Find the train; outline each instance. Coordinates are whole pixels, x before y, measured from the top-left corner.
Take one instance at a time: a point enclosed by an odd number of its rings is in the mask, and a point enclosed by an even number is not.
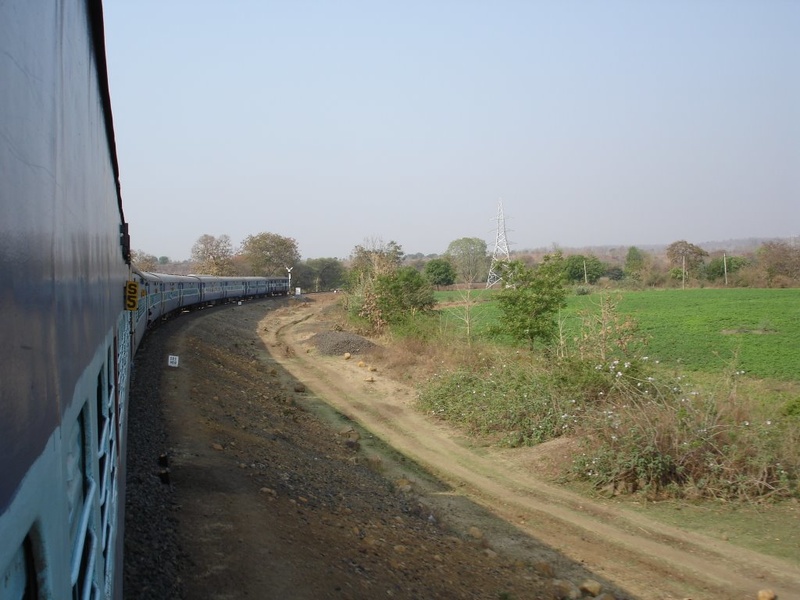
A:
[[[145,333],[160,322],[183,312],[219,304],[273,296],[285,296],[290,294],[290,280],[286,277],[257,277],[253,276],[223,277],[204,275],[174,275],[141,271],[134,269],[132,278],[127,283],[126,301],[136,306],[133,310],[133,341],[134,349],[138,348]],[[140,300],[134,303],[132,295]]]
[[[0,3],[0,280],[0,532],[0,600],[122,598],[127,417],[132,360],[147,331],[171,316],[210,305],[289,293],[289,278],[182,276],[137,271],[131,263],[129,227],[124,214],[109,87],[101,0],[8,0]]]

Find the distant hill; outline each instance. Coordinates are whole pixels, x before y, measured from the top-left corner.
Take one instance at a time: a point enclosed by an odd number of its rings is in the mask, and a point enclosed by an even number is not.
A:
[[[719,241],[709,241],[698,243],[689,241],[709,252],[728,251],[742,254],[754,251],[766,242],[787,242],[800,245],[800,236],[797,237],[783,238],[776,237],[770,238],[753,238],[731,239]],[[648,253],[657,254],[665,253],[668,244],[631,244],[627,245],[610,245],[575,247],[557,246],[565,255],[576,254],[591,254],[600,258],[604,256],[618,256],[621,251],[626,254],[629,247],[634,246]],[[553,246],[530,249],[512,250],[512,254],[526,254],[539,255],[549,253],[555,250]]]

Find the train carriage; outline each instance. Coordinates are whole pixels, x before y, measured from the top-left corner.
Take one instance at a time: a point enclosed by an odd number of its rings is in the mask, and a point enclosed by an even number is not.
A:
[[[244,279],[245,287],[245,293],[247,297],[252,298],[265,296],[266,294],[267,283],[265,278],[261,277],[249,277]]]
[[[201,280],[196,276],[187,276],[163,274],[158,273],[143,272],[139,274],[144,289],[147,307],[147,322],[150,324],[174,314],[182,308],[190,308],[200,303],[202,299],[201,288]]]
[[[196,276],[200,283],[200,301],[206,305],[212,305],[224,300],[224,293],[222,279],[218,277],[203,275],[196,275]]]
[[[246,290],[246,286],[244,280],[240,278],[230,279],[232,278],[226,278],[223,282],[223,295],[225,299],[235,299],[243,296]]]
[[[127,227],[123,214],[107,80],[101,2],[90,0],[65,0],[57,3],[10,0],[0,3],[0,132],[0,276],[6,284],[0,292],[0,365],[3,383],[0,397],[0,598],[108,598],[121,596],[121,544],[123,533],[125,430],[131,349],[131,320],[124,304],[124,287],[129,274]]]
[[[290,294],[290,279],[282,277],[272,277],[267,279],[267,294],[272,296],[279,295],[286,295]]]
[[[198,305],[201,301],[201,297],[200,282],[198,278],[190,275],[188,278],[180,282],[179,281],[180,297],[180,306],[184,308],[190,308]]]

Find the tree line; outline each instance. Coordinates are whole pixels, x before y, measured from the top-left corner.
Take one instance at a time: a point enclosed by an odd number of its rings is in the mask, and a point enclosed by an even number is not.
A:
[[[480,285],[487,281],[491,261],[486,242],[479,238],[465,237],[452,241],[442,255],[404,254],[401,246],[395,242],[385,243],[381,240],[370,240],[355,246],[348,259],[318,258],[302,260],[296,239],[269,232],[249,235],[235,251],[228,235],[215,236],[204,234],[193,245],[189,262],[173,263],[166,256],[157,257],[138,250],[134,252],[134,263],[140,270],[184,274],[287,276],[287,268],[291,269],[293,284],[307,291],[323,291],[341,288],[353,283],[353,273],[363,275],[365,261],[384,257],[400,266],[415,269],[434,289],[455,285]],[[602,260],[592,253],[567,253],[554,248],[547,254],[562,253],[565,282],[579,285],[593,285],[606,281],[613,285],[632,288],[719,285],[743,287],[791,287],[800,285],[800,245],[790,241],[769,241],[746,253],[734,254],[723,251],[709,252],[685,240],[678,240],[660,252],[646,251],[635,246],[628,247],[626,253],[611,260]],[[533,268],[542,261],[542,255],[532,252],[513,252],[511,258]]]

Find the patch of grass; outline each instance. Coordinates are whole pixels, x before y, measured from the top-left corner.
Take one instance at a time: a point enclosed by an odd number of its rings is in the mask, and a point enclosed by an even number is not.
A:
[[[618,307],[620,314],[633,316],[639,324],[639,331],[647,338],[649,355],[669,366],[677,366],[690,371],[721,372],[735,356],[740,369],[755,377],[796,380],[800,377],[800,289],[737,289],[704,289],[627,292],[622,295]],[[591,297],[571,297],[568,309],[571,313],[587,306]]]
[[[390,332],[393,337],[404,339],[414,339],[424,341],[432,341],[438,338],[440,329],[440,320],[436,314],[419,313],[417,315],[406,317],[397,321],[391,325]]]
[[[633,504],[629,502],[628,507],[647,516],[672,525],[696,532],[768,555],[777,557],[795,564],[800,564],[800,555],[797,551],[797,541],[800,537],[800,504],[794,501],[765,505],[713,502],[663,501]]]
[[[738,388],[738,372],[733,372],[726,384],[713,389],[700,388],[684,377],[649,377],[645,380],[623,373],[609,397],[612,401],[587,414],[582,423],[583,453],[575,460],[574,471],[577,476],[615,493],[645,492],[651,497],[715,498],[728,500],[757,501],[798,495],[800,420],[784,417],[776,405],[767,405],[744,394]]]
[[[482,363],[472,368],[461,368],[435,375],[421,391],[418,402],[421,410],[460,426],[468,432],[493,439],[499,444],[512,447],[535,444],[570,432],[575,426],[578,416],[584,405],[583,398],[570,396],[568,389],[560,390],[563,385],[551,372],[526,365],[513,355],[506,354],[501,356],[485,357]]]
[[[436,292],[435,297],[439,307],[438,311],[442,323],[442,327],[451,331],[457,339],[460,331],[465,335],[466,328],[465,319],[468,311],[473,336],[480,339],[488,339],[490,328],[498,323],[499,309],[495,300],[496,290],[484,290],[470,290],[468,295],[465,291],[458,291]]]
[[[638,322],[640,336],[647,340],[649,356],[667,366],[696,372],[719,373],[736,357],[740,369],[755,377],[795,381],[800,380],[800,289],[735,289],[657,290],[621,293],[618,308],[620,316],[630,316]],[[509,345],[511,341],[501,337],[492,339],[489,333],[499,319],[499,307],[493,299],[495,290],[484,290],[473,309],[473,333],[482,339]],[[580,311],[591,310],[599,295],[569,296],[567,308],[561,313],[565,339],[572,340],[579,336],[581,325]],[[441,317],[454,331],[463,326],[453,313],[461,309],[458,301],[458,292],[439,292],[438,297],[442,303]]]
[[[435,300],[440,304],[458,303],[458,302],[462,301],[467,291],[465,290],[450,290],[446,291],[436,291],[434,294]],[[481,288],[479,289],[472,289],[468,291],[474,300],[481,302],[492,300],[497,292],[497,289],[491,289]]]

